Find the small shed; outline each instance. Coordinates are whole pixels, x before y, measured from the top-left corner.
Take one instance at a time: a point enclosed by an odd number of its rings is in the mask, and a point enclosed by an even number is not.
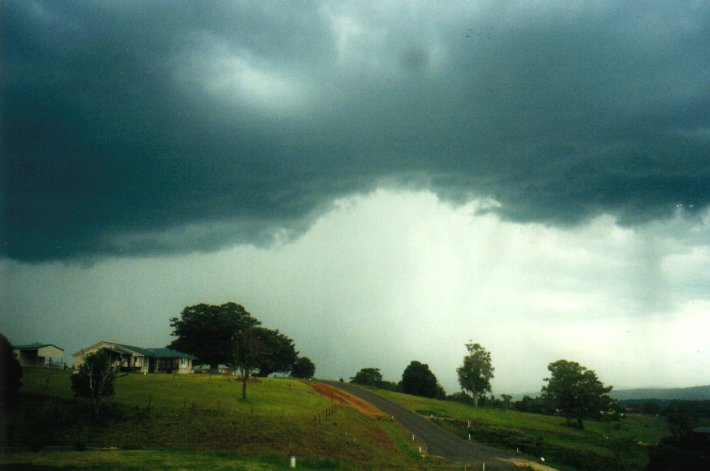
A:
[[[64,350],[56,345],[43,343],[36,343],[25,345],[18,345],[13,347],[13,351],[22,367],[31,368],[62,368],[65,366],[64,357]]]

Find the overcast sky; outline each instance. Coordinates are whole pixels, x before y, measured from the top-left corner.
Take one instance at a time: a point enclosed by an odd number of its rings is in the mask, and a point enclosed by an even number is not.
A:
[[[493,354],[495,393],[539,391],[548,363],[562,358],[581,362],[617,389],[642,386],[692,386],[710,383],[710,29],[710,3],[702,1],[646,1],[281,2],[93,1],[53,2],[5,0],[0,18],[2,137],[0,257],[1,330],[15,343],[46,342],[60,345],[68,355],[101,339],[152,347],[170,342],[169,319],[191,304],[239,302],[267,326],[283,330],[316,365],[318,377],[351,377],[361,367],[379,367],[388,380],[398,380],[410,360],[427,362],[449,393],[457,389],[455,368],[461,364],[468,339],[482,344]]]

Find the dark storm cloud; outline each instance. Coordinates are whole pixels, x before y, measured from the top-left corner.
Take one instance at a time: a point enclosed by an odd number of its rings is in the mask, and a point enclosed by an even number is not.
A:
[[[276,234],[299,233],[336,198],[385,184],[429,188],[452,201],[491,196],[503,205],[496,210],[510,219],[569,225],[606,211],[632,224],[670,215],[679,203],[700,210],[710,203],[710,129],[709,87],[710,9],[704,2],[617,3],[577,7],[551,3],[536,8],[498,2],[475,6],[450,4],[440,10],[425,2],[391,6],[380,1],[377,8],[342,3],[58,2],[5,2],[1,19],[3,78],[2,254],[11,258],[33,260],[214,249],[230,242],[267,242]]]

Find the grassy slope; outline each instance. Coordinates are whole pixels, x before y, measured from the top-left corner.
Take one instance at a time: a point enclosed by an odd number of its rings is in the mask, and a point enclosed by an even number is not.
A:
[[[487,424],[524,430],[542,432],[551,443],[592,449],[602,453],[608,451],[607,442],[621,439],[626,440],[631,439],[645,443],[656,443],[669,433],[664,419],[657,417],[632,415],[617,422],[604,422],[592,420],[585,420],[585,431],[565,426],[564,419],[559,417],[521,412],[514,410],[491,409],[486,407],[477,407],[450,401],[442,401],[388,391],[374,390],[379,394],[403,405],[409,409],[420,413],[466,420],[472,420],[482,424]]]
[[[434,417],[464,420],[472,420],[473,424],[482,427],[490,426],[499,429],[520,432],[533,436],[541,437],[545,443],[577,450],[584,450],[608,457],[616,456],[622,448],[626,452],[635,446],[639,455],[632,460],[640,467],[645,466],[646,452],[637,443],[656,443],[669,433],[666,422],[663,418],[638,415],[632,415],[615,422],[594,421],[590,420],[585,421],[585,431],[565,426],[563,418],[502,409],[478,408],[455,402],[430,399],[382,390],[373,390],[382,396],[399,403],[411,410]],[[467,433],[456,422],[447,424],[448,428],[459,432],[462,436]]]
[[[280,379],[266,379],[249,385],[247,401],[240,400],[241,384],[229,378],[213,376],[128,375],[117,380],[115,400],[107,408],[107,418],[100,425],[92,422],[85,402],[72,399],[69,373],[40,370],[24,370],[22,404],[8,425],[9,444],[39,448],[44,446],[115,447],[135,450],[128,452],[7,453],[0,461],[6,465],[23,463],[34,466],[80,466],[75,460],[84,460],[82,465],[100,467],[97,461],[110,460],[112,468],[171,467],[168,460],[176,458],[162,450],[178,450],[177,458],[185,468],[226,467],[238,463],[244,469],[284,467],[291,453],[299,458],[299,468],[343,466],[347,468],[412,468],[436,465],[433,461],[419,457],[403,431],[397,425],[385,420],[367,417],[351,409],[341,407],[329,418],[314,424],[314,417],[331,406],[330,401],[319,396],[307,385],[299,381]]]

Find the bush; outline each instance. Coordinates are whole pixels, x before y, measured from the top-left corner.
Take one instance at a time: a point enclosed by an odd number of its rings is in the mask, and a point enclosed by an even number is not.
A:
[[[0,332],[0,410],[7,410],[17,402],[18,394],[21,384],[22,370],[18,361],[13,352],[13,347],[4,335]]]

